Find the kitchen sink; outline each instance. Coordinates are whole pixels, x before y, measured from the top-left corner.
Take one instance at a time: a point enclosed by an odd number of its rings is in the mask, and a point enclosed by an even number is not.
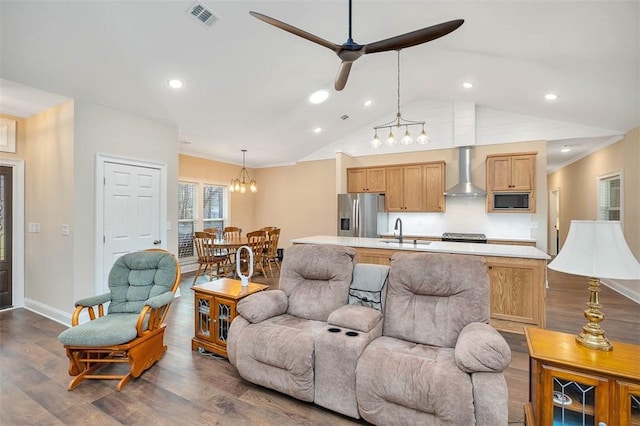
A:
[[[409,239],[404,239],[403,241],[403,245],[408,245],[423,246],[431,244],[432,241],[423,240]],[[399,241],[396,239],[382,239],[377,241],[387,244],[399,244]]]

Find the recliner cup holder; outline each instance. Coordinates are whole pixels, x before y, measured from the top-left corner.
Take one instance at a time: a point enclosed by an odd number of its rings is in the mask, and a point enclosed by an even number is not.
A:
[[[337,333],[341,331],[343,331],[339,328],[331,327],[333,328],[329,328],[328,331],[332,333]]]
[[[349,331],[345,332],[346,335],[352,337],[358,336],[359,334],[359,333],[352,331]]]

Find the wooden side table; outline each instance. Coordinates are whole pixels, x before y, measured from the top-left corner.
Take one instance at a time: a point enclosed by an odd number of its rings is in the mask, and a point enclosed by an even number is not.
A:
[[[229,327],[236,315],[236,308],[237,302],[248,295],[268,289],[269,285],[251,283],[246,287],[242,287],[239,280],[224,278],[192,287],[194,291],[195,334],[192,340],[192,351],[201,348],[227,358],[227,339]]]
[[[525,406],[525,419],[527,425],[583,425],[613,426],[640,425],[640,346],[613,341],[613,350],[608,352],[590,349],[576,343],[574,335],[535,328],[524,328],[530,356],[530,403]]]

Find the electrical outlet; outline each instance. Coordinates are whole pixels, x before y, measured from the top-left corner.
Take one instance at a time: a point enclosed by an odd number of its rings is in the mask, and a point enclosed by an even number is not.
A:
[[[69,236],[70,234],[70,227],[68,224],[65,224],[61,225],[61,234],[64,236]]]
[[[28,232],[31,233],[39,233],[40,231],[40,223],[29,223],[28,226]]]
[[[539,228],[539,222],[537,221],[532,221],[531,226],[532,229],[536,229]]]

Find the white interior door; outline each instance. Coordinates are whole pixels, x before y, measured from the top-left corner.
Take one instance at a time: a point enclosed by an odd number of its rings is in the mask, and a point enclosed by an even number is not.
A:
[[[108,275],[115,260],[124,254],[149,248],[162,246],[161,236],[160,169],[135,165],[109,162],[104,162],[103,239],[104,246],[103,255],[103,292],[108,292]]]

